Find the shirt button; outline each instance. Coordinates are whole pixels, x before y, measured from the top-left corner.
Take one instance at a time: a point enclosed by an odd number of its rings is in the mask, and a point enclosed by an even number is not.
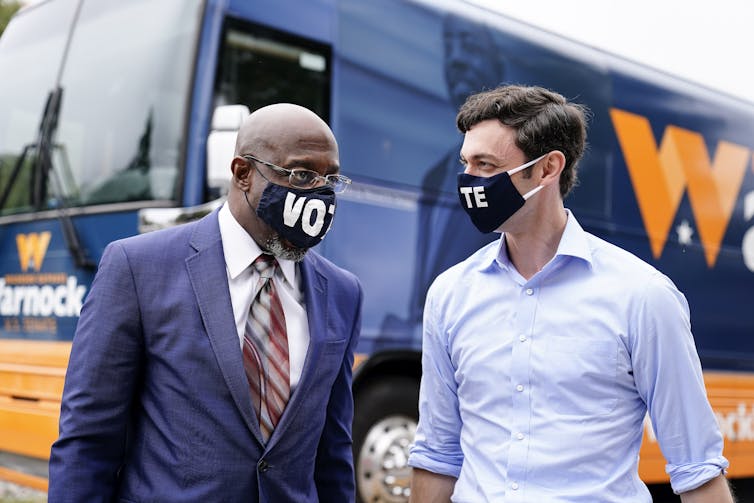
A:
[[[516,386],[516,390],[520,392],[522,392],[524,390],[524,386],[520,384]]]
[[[519,336],[519,340],[522,342],[526,341],[527,337],[523,334]]]
[[[523,440],[524,438],[524,434],[520,432],[516,434],[516,438],[519,440]]]
[[[519,486],[517,483],[513,482],[510,487],[512,488],[510,489],[516,490],[520,487]]]
[[[528,295],[531,296],[534,292],[535,291],[531,288],[527,288],[525,292],[527,296]]]

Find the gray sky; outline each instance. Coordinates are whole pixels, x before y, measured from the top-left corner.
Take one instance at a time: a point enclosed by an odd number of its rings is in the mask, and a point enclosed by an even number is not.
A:
[[[726,92],[754,103],[754,0],[467,0],[562,35]],[[24,0],[28,5],[41,0]]]
[[[751,53],[754,48],[754,1],[747,0],[496,0],[469,0],[513,17],[608,51],[729,93],[754,103],[754,57]]]

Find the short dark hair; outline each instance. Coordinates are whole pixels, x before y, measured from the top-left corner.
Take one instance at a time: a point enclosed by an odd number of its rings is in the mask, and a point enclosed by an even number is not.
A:
[[[531,160],[554,150],[559,150],[564,154],[566,161],[559,183],[561,196],[565,197],[577,183],[576,164],[582,156],[586,147],[586,126],[589,109],[582,105],[568,102],[562,95],[544,88],[535,86],[507,85],[490,90],[471,95],[461,107],[456,118],[456,125],[463,134],[480,122],[491,119],[497,119],[503,124],[517,130],[516,145]]]

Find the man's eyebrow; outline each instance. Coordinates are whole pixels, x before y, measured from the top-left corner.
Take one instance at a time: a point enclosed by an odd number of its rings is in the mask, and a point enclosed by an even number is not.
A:
[[[500,158],[492,154],[488,153],[478,153],[470,156],[470,160],[478,161],[485,160],[492,161],[497,164],[503,163],[503,159]],[[469,160],[462,153],[460,156],[461,161],[466,162]]]
[[[299,159],[293,158],[280,166],[287,169],[298,168],[303,168],[311,170],[316,172],[316,163],[308,159]],[[341,170],[338,164],[335,164],[328,166],[327,171],[329,173],[337,173]]]

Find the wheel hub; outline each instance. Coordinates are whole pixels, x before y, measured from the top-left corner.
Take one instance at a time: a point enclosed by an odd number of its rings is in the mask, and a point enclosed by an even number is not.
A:
[[[357,484],[364,503],[406,503],[410,494],[410,468],[407,464],[410,444],[413,440],[416,428],[416,420],[403,416],[389,416],[374,424],[367,434],[365,441],[358,455],[357,466]]]

